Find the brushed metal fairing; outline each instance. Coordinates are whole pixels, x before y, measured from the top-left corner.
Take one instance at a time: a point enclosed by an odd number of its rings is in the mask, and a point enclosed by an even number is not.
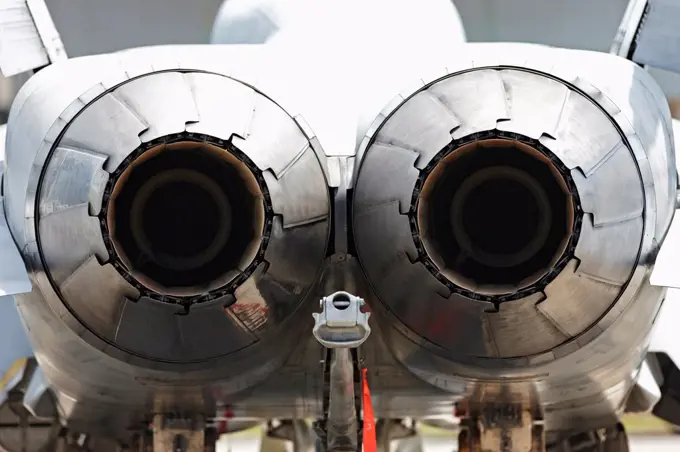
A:
[[[111,433],[158,410],[188,410],[214,415],[216,402],[253,387],[281,367],[302,334],[309,309],[298,309],[313,290],[322,265],[329,236],[329,203],[324,155],[306,125],[259,91],[229,76],[225,68],[192,55],[183,62],[180,51],[174,60],[132,54],[88,58],[45,70],[42,87],[30,94],[13,109],[7,151],[9,204],[8,217],[26,259],[33,284],[33,292],[17,297],[18,307],[25,321],[42,371],[52,386],[58,389],[60,404],[66,418],[83,421],[83,413],[100,412],[108,421],[94,425]],[[229,296],[194,305],[188,315],[177,315],[179,306],[144,297],[111,266],[97,217],[109,173],[142,143],[179,133],[188,133],[199,142],[203,134],[232,143],[255,162],[271,197],[272,221],[262,264]],[[16,209],[22,200],[18,186],[27,187],[24,208]],[[34,102],[44,102],[46,107],[31,111]],[[308,184],[296,185],[303,173]],[[251,56],[240,63],[255,65]],[[77,68],[77,77],[63,77]],[[40,132],[44,139],[32,142]]]
[[[345,51],[346,68],[326,77],[324,71],[301,70],[307,58],[246,46],[169,46],[72,60],[40,71],[20,92],[10,117],[3,199],[12,236],[28,266],[33,290],[16,298],[43,373],[56,392],[63,415],[73,429],[125,436],[127,427],[146,421],[150,413],[168,410],[214,415],[217,407],[227,405],[235,418],[322,417],[324,351],[312,337],[312,314],[329,287],[360,292],[372,309],[371,335],[359,352],[368,371],[377,417],[448,417],[458,400],[481,405],[491,398],[528,402],[542,411],[550,431],[605,426],[616,420],[635,381],[665,290],[648,284],[653,259],[673,216],[677,178],[669,113],[659,88],[643,70],[616,56],[515,44],[460,44],[453,56],[420,53],[406,68],[395,47],[384,60],[364,55],[362,79],[350,52]],[[119,342],[116,302],[139,295],[106,261],[108,254],[96,216],[111,171],[144,142],[185,133],[229,140],[261,170],[272,201],[273,219],[265,260],[271,265],[256,269],[236,295],[247,302],[225,311],[217,302],[194,305],[189,319],[175,319],[170,304],[147,299],[133,305],[149,308],[129,324],[127,341]],[[408,216],[418,175],[450,142],[486,132],[510,140],[526,136],[550,150],[571,174],[584,214],[573,258],[540,292],[498,304],[456,298],[419,262]],[[340,214],[331,238],[331,192],[339,187],[353,189],[351,227],[367,283],[326,255],[328,242],[351,249]],[[177,325],[189,320],[204,347],[184,349],[177,359],[171,353]],[[371,122],[382,99],[397,94],[395,86],[414,81]],[[344,148],[355,140],[355,131],[362,146]],[[326,143],[335,150],[325,156]]]
[[[663,240],[674,211],[676,177],[670,120],[660,89],[644,71],[627,61],[610,55],[515,44],[468,44],[444,71],[423,70],[431,75],[393,100],[366,131],[359,153],[363,158],[355,174],[354,228],[360,260],[376,295],[371,305],[389,347],[399,361],[425,381],[471,403],[483,404],[495,386],[505,387],[505,393],[524,394],[520,389],[529,384],[535,396],[527,401],[542,408],[549,430],[564,430],[606,425],[617,420],[644,357],[655,318],[667,289],[649,285],[649,276],[658,243]],[[501,134],[509,132],[538,139],[570,169],[586,214],[573,261],[542,292],[521,300],[502,302],[497,309],[482,301],[457,299],[419,263],[406,216],[417,175],[450,140],[494,130]],[[524,352],[544,348],[544,353]]]

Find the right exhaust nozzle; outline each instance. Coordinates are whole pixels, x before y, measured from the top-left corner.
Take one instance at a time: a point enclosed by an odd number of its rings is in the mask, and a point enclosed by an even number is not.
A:
[[[622,109],[643,101],[649,87],[638,72],[630,73],[630,92],[601,92],[586,76],[566,79],[552,73],[545,60],[536,59],[546,70],[506,65],[471,67],[449,72],[397,97],[378,117],[361,143],[354,187],[353,228],[358,257],[377,299],[386,307],[384,312],[419,336],[458,355],[506,358],[543,354],[577,336],[599,321],[619,301],[633,297],[644,281],[644,267],[637,264],[653,251],[653,234],[660,240],[672,213],[671,186],[673,182],[672,145],[664,140],[664,116],[651,114],[644,117],[650,124],[627,124]],[[638,71],[625,61],[606,55],[622,71]]]
[[[575,231],[575,194],[547,149],[539,149],[518,141],[505,139],[487,139],[472,142],[462,146],[439,161],[425,178],[416,202],[415,226],[426,252],[445,277],[461,287],[476,293],[490,295],[512,292],[535,282],[556,269]]]

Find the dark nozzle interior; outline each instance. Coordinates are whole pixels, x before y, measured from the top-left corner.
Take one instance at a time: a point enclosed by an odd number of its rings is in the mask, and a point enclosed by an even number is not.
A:
[[[515,290],[534,282],[551,270],[564,251],[571,232],[573,217],[572,202],[562,176],[546,157],[538,151],[526,145],[502,140],[490,140],[455,150],[440,162],[427,178],[419,199],[418,220],[423,242],[430,257],[445,275],[456,284],[472,291],[492,294]]]
[[[160,146],[144,153],[125,170],[115,185],[108,218],[114,244],[124,264],[145,284],[161,292],[172,293],[178,292],[199,293],[205,291],[223,276],[243,264],[252,248],[262,238],[262,199],[257,196],[254,176],[244,171],[245,166],[227,151],[203,144],[187,142]]]

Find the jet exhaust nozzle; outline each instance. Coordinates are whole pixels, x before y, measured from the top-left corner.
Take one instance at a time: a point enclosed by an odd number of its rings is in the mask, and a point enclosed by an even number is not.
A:
[[[430,257],[448,279],[457,285],[472,292],[489,295],[510,292],[534,283],[552,270],[566,248],[574,228],[574,205],[567,183],[549,157],[532,146],[517,141],[498,139],[488,139],[467,144],[449,153],[434,167],[425,180],[418,200],[417,223],[423,244]]]
[[[100,375],[113,373],[121,377],[107,387],[106,400],[117,403],[146,403],[145,393],[128,391],[131,386],[149,391],[170,387],[195,387],[219,381],[221,395],[252,386],[278,368],[305,327],[300,307],[318,280],[318,269],[323,265],[330,234],[330,198],[325,176],[324,152],[311,129],[253,85],[242,80],[228,68],[242,69],[248,80],[264,67],[259,54],[230,48],[178,47],[142,48],[108,56],[87,57],[64,63],[32,80],[41,80],[55,90],[26,88],[21,92],[28,99],[13,110],[6,154],[9,171],[3,177],[8,224],[25,260],[33,263],[28,273],[34,288],[30,298],[18,298],[37,343],[50,345],[39,352],[54,364],[47,380],[71,394],[98,392],[77,379],[101,364]],[[262,76],[256,84],[277,96],[279,88]],[[215,56],[229,64],[214,66]]]
[[[360,263],[384,310],[376,309],[376,321],[401,325],[411,332],[396,334],[386,341],[398,355],[421,338],[456,363],[480,370],[479,358],[498,359],[493,365],[512,374],[527,362],[503,360],[529,356],[541,365],[565,354],[573,352],[574,339],[587,331],[605,331],[645,284],[641,253],[652,249],[654,231],[661,233],[669,222],[674,167],[660,163],[673,161],[662,128],[631,129],[618,106],[628,106],[628,90],[616,103],[593,86],[587,78],[578,78],[579,88],[561,78],[565,73],[546,72],[543,59],[540,67],[498,66],[495,57],[487,68],[474,57],[472,65],[444,71],[403,92],[388,104],[367,130],[360,149],[362,161],[357,170],[354,195],[353,228]],[[634,130],[658,130],[658,135],[645,135],[648,147],[643,151]],[[411,367],[413,356],[407,351],[399,360]],[[645,166],[657,161],[658,173]]]
[[[106,214],[106,221],[113,247],[125,267],[144,285],[162,294],[175,295],[199,294],[208,288],[233,277],[233,271],[251,262],[261,243],[264,220],[264,207],[262,193],[255,177],[245,164],[229,151],[207,143],[181,141],[167,145],[160,145],[147,150],[132,160],[114,183]]]

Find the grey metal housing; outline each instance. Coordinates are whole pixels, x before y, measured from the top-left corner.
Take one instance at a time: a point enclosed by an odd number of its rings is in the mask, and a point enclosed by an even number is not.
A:
[[[634,64],[612,55],[519,44],[467,44],[455,57],[420,69],[429,75],[394,99],[365,131],[365,137],[358,151],[361,162],[355,174],[354,227],[359,257],[376,297],[372,303],[375,317],[388,344],[399,361],[428,383],[454,394],[473,394],[471,400],[481,404],[491,393],[517,400],[539,400],[549,429],[572,429],[615,422],[636,379],[665,290],[648,282],[658,244],[664,240],[674,213],[677,179],[671,121],[664,95],[649,74]],[[409,206],[418,175],[448,143],[466,136],[482,136],[486,131],[533,138],[549,148],[571,172],[585,213],[574,259],[541,291],[497,306],[454,293],[431,273],[419,258],[409,227]],[[438,64],[446,67],[438,72],[432,68]]]
[[[372,307],[372,334],[361,347],[378,417],[451,415],[455,401],[491,394],[529,402],[543,410],[549,430],[605,426],[615,421],[636,378],[665,289],[648,284],[653,257],[673,218],[677,180],[670,115],[661,90],[643,70],[617,56],[512,44],[460,44],[453,56],[417,56],[404,68],[397,48],[385,49],[391,57],[378,60],[365,51],[356,66],[340,65],[332,77],[295,63],[290,53],[244,46],[160,47],[71,60],[41,71],[21,90],[10,115],[4,183],[5,210],[12,235],[29,270],[33,291],[16,297],[42,372],[57,392],[60,408],[75,430],[120,434],[150,413],[177,409],[214,415],[216,406],[229,403],[235,418],[321,417],[322,352],[312,335],[312,312],[325,293],[316,285],[343,265],[326,257],[327,244],[346,232],[338,228],[330,238],[331,187],[353,188],[352,224],[357,250],[370,290],[359,294]],[[130,153],[146,142],[177,133],[201,134],[231,142],[257,165],[270,193],[274,219],[264,259],[270,264],[258,270],[236,292],[241,311],[221,300],[195,305],[188,317],[175,317],[176,307],[156,300],[136,299],[137,293],[106,261],[107,252],[96,215],[108,177]],[[407,218],[417,174],[451,141],[479,133],[500,131],[541,141],[572,174],[585,213],[575,257],[538,297],[509,301],[492,313],[483,302],[452,298],[417,260]],[[460,325],[433,331],[431,322],[445,311],[461,317]],[[183,347],[178,354],[168,343],[187,345],[177,332],[190,333],[198,347]],[[386,103],[403,83],[405,89],[376,118],[376,105]],[[340,114],[327,99],[350,98]],[[339,127],[345,148],[333,142],[333,127]],[[381,140],[401,149],[379,149]]]
[[[95,428],[116,431],[154,411],[179,408],[215,415],[215,394],[225,397],[255,386],[277,369],[290,353],[308,317],[300,307],[319,277],[329,236],[329,199],[323,150],[304,123],[249,83],[255,66],[263,64],[253,53],[214,46],[207,51],[175,48],[171,56],[151,49],[71,60],[40,72],[24,87],[11,112],[7,142],[6,213],[14,237],[28,267],[34,290],[17,297],[18,308],[28,328],[42,373],[58,391],[62,413],[76,425],[97,419],[91,411],[127,413],[106,424],[98,421]],[[268,190],[273,218],[262,261],[231,294],[193,306],[190,315],[178,316],[179,306],[143,296],[111,265],[98,220],[108,177],[132,151],[142,144],[181,132],[201,143],[208,138],[231,143],[255,163]],[[246,270],[240,267],[231,278]]]

